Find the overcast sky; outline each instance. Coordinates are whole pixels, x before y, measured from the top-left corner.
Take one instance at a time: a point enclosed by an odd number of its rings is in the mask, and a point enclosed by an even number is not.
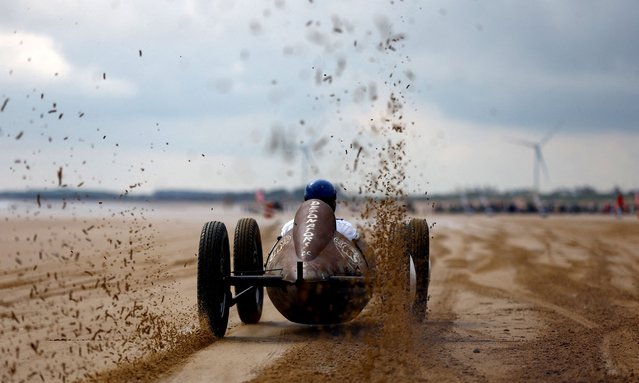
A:
[[[512,140],[539,141],[551,131],[553,136],[541,147],[549,175],[541,177],[541,190],[590,185],[602,190],[639,188],[639,2],[633,0],[513,1],[500,0],[416,1],[211,1],[207,0],[129,1],[18,1],[0,1],[0,191],[58,187],[57,169],[63,168],[63,181],[67,186],[121,191],[139,183],[142,192],[166,188],[217,190],[244,190],[299,187],[304,174],[331,179],[352,190],[362,184],[365,173],[374,171],[376,151],[388,137],[374,132],[383,125],[390,92],[403,98],[402,120],[407,130],[391,139],[407,141],[407,192],[445,192],[468,187],[489,186],[505,189],[532,187],[534,151]],[[304,171],[303,146],[326,142],[310,156],[313,166]],[[289,150],[267,149],[276,134],[288,136]],[[352,171],[357,153],[351,146],[354,142],[365,146],[357,172]],[[388,38],[405,36],[384,50]]]

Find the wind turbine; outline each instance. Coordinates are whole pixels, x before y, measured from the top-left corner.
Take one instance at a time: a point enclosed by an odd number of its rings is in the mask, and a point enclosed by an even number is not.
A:
[[[533,181],[533,191],[535,194],[539,194],[540,176],[540,169],[544,174],[547,180],[548,178],[548,169],[543,156],[542,147],[544,145],[552,138],[559,128],[556,128],[551,130],[540,140],[536,142],[522,139],[507,139],[511,143],[531,148],[534,152]]]
[[[319,139],[314,138],[305,143],[301,142],[298,146],[298,148],[301,152],[304,160],[301,164],[302,169],[301,172],[302,181],[302,185],[306,185],[309,181],[308,176],[308,170],[311,170],[315,174],[319,172],[319,169],[314,159],[314,154],[320,151],[322,147],[326,145],[328,141],[327,137],[323,137]]]
[[[541,215],[545,218],[547,213],[546,208],[541,200],[539,192],[540,174],[540,168],[544,173],[547,180],[548,178],[548,170],[542,152],[542,146],[546,144],[554,135],[560,127],[558,127],[551,130],[540,140],[536,142],[527,140],[517,139],[509,139],[509,142],[531,148],[534,152],[533,181],[533,188],[532,195],[533,201]]]
[[[301,140],[297,144],[294,139],[295,135],[286,133],[281,129],[272,129],[270,140],[267,145],[268,152],[281,154],[286,161],[290,161],[296,158],[298,151],[302,158],[300,162],[301,170],[301,183],[304,187],[309,180],[308,177],[309,171],[314,174],[318,173],[319,169],[314,159],[315,154],[319,152],[328,143],[328,139],[324,137],[319,138],[319,135],[313,135],[309,140]]]

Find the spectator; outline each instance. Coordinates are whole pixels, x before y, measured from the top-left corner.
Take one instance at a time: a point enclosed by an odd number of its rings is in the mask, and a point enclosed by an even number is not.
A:
[[[614,189],[616,194],[615,208],[618,220],[619,219],[621,219],[625,208],[624,197],[620,189],[618,187]]]

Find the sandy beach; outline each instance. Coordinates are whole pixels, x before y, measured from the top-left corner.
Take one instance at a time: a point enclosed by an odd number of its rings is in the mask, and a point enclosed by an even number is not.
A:
[[[316,381],[631,381],[639,378],[639,220],[630,216],[618,221],[608,216],[427,216],[431,229],[432,278],[427,320],[397,329],[376,315],[375,298],[357,319],[341,326],[321,327],[299,325],[287,321],[265,298],[264,312],[259,325],[242,325],[233,307],[226,337],[218,341],[199,329],[196,312],[196,272],[198,240],[203,223],[212,219],[225,222],[231,234],[239,217],[255,217],[260,225],[265,252],[273,245],[281,224],[290,218],[291,212],[279,213],[269,219],[253,215],[241,206],[194,204],[139,204],[83,202],[37,206],[33,203],[5,203],[0,212],[0,341],[2,381],[164,381],[169,382]]]

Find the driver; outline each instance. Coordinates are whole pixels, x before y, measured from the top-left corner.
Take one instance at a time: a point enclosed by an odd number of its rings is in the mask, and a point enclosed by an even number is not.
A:
[[[336,190],[331,182],[323,179],[312,180],[306,187],[304,195],[304,201],[311,199],[318,199],[328,204],[333,210],[335,213],[336,205]],[[336,218],[336,230],[350,240],[359,242],[359,234],[353,225],[344,219]],[[288,233],[294,226],[294,219],[292,219],[282,226],[281,235],[282,237]]]

